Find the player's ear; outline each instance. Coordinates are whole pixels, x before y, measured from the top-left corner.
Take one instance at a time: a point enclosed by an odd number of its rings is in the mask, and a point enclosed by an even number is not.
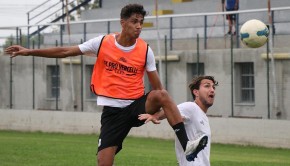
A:
[[[197,97],[199,96],[199,91],[197,89],[193,89],[193,91],[192,91],[196,98]]]
[[[120,22],[120,23],[123,28],[126,20],[125,19],[121,19]]]

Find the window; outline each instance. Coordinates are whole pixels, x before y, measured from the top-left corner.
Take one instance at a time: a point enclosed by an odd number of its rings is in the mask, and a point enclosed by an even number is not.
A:
[[[91,77],[93,72],[94,66],[95,65],[86,65],[85,70],[85,82],[86,82],[85,84],[87,88],[86,89],[86,98],[91,99],[95,99],[97,97],[96,94],[93,93],[90,88],[91,82]]]
[[[204,75],[204,63],[198,63],[198,65],[197,67],[197,63],[188,63],[187,66],[187,84],[188,86],[190,84],[193,78],[199,75]],[[190,101],[192,101],[193,100],[192,95],[187,85],[187,99]]]
[[[241,103],[254,103],[255,101],[255,92],[254,94],[255,89],[254,84],[255,84],[254,79],[254,66],[253,62],[245,62],[243,63],[237,63],[235,64],[236,74],[236,86],[237,84],[236,93],[236,102]]]
[[[59,66],[57,65],[48,65],[47,68],[47,90],[48,98],[59,98],[60,94],[60,77]]]

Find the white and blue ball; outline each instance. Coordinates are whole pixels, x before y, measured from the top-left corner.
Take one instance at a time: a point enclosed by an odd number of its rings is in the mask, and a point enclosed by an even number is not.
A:
[[[248,47],[253,48],[258,48],[262,46],[268,41],[269,31],[268,27],[261,21],[256,19],[253,19],[248,21],[243,24],[240,30],[240,38],[243,44]]]

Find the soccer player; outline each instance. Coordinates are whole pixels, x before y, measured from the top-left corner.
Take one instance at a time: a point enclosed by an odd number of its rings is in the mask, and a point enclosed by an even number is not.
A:
[[[187,160],[188,156],[185,156],[182,150],[181,144],[175,139],[175,147],[176,155],[178,162],[179,166],[210,166],[210,154],[211,132],[208,118],[206,115],[208,108],[212,106],[214,101],[215,93],[215,88],[219,83],[211,76],[199,76],[194,78],[189,86],[191,92],[194,100],[194,102],[185,102],[178,105],[179,110],[183,119],[186,131],[189,139],[197,138],[201,135],[208,135],[208,144],[203,150],[199,149],[201,151],[198,153],[193,153],[190,157],[195,162],[191,162]],[[156,124],[159,124],[162,119],[167,118],[163,111],[162,111],[153,115],[145,114],[139,115],[139,120],[146,120],[145,123],[151,121]]]
[[[172,127],[180,142],[185,155],[188,156],[198,152],[199,148],[206,146],[207,136],[202,135],[194,140],[189,140],[187,136],[182,118],[176,105],[166,90],[162,86],[156,69],[153,51],[143,39],[139,38],[142,28],[144,18],[147,13],[141,4],[129,4],[122,8],[120,16],[121,32],[117,33],[99,36],[79,45],[64,47],[55,47],[44,49],[29,49],[16,45],[8,47],[4,52],[14,57],[19,55],[26,56],[36,56],[50,58],[62,58],[86,54],[95,54],[97,57],[92,76],[91,85],[91,90],[98,95],[97,101],[98,105],[104,106],[101,118],[101,130],[99,138],[97,160],[98,158],[98,166],[112,166],[114,162],[114,157],[122,148],[123,141],[132,127],[138,127],[144,124],[144,121],[138,119],[138,114],[153,114],[163,109],[169,123]],[[145,94],[143,79],[145,71],[153,88],[151,92]]]

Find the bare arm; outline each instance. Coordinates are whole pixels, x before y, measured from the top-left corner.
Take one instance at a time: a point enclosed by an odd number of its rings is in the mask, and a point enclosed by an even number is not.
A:
[[[153,71],[151,72],[147,72],[148,78],[151,85],[154,90],[159,90],[164,89],[162,85],[157,71]]]
[[[63,58],[67,57],[80,55],[83,54],[80,50],[78,46],[60,47],[56,47],[41,49],[28,49],[18,45],[14,45],[5,49],[5,53],[11,55],[11,57],[22,56],[34,56],[50,58]]]

